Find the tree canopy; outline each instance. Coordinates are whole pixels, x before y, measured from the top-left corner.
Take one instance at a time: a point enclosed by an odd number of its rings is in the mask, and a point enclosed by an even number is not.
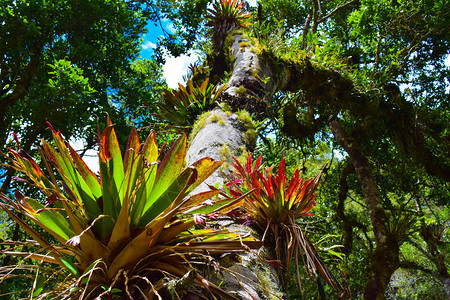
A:
[[[249,150],[259,155],[267,166],[280,165],[277,181],[284,176],[315,175],[326,165],[319,190],[314,222],[296,217],[289,225],[311,231],[309,238],[330,264],[331,271],[341,273],[337,284],[325,270],[321,277],[335,289],[341,283],[345,291],[336,293],[323,286],[319,274],[321,263],[312,264],[314,283],[283,282],[285,295],[292,298],[326,294],[368,299],[400,298],[433,296],[437,299],[450,295],[450,277],[448,271],[448,200],[450,196],[450,106],[449,51],[450,8],[448,1],[372,0],[327,1],[313,0],[259,0],[254,8],[243,1],[185,1],[17,1],[0,4],[0,73],[1,77],[0,128],[3,145],[11,141],[11,132],[16,132],[25,150],[30,151],[37,138],[45,133],[45,120],[49,121],[66,136],[86,139],[87,149],[94,146],[95,124],[104,111],[112,117],[119,140],[124,146],[129,126],[163,129],[169,137],[182,132],[192,134],[188,141],[194,145],[201,134],[210,134],[202,150],[193,150],[192,158],[202,153],[227,161],[222,171],[231,175],[232,156],[238,157],[236,166]],[[161,71],[164,53],[181,54],[193,48],[200,52],[200,61],[188,69],[189,80],[176,91],[166,91]],[[138,60],[140,38],[147,22],[159,23],[163,18],[172,21],[176,34],[164,32],[153,60]],[[228,130],[224,137],[232,136],[236,126],[238,146],[215,140],[206,129],[211,122]],[[5,173],[4,193],[8,189],[11,170]],[[239,192],[245,194],[254,181]],[[241,178],[247,176],[242,165]]]

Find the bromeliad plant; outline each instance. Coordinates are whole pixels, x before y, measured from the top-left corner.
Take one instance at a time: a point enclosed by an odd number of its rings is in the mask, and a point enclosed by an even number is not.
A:
[[[235,28],[244,27],[251,25],[250,18],[250,14],[246,13],[243,9],[243,1],[238,2],[238,0],[221,0],[213,3],[213,9],[207,9],[208,14],[207,17],[208,21],[206,25],[212,27],[213,35],[213,42],[217,49],[221,49],[221,45],[222,45],[225,38],[228,33]]]
[[[164,113],[157,114],[156,116],[179,128],[190,129],[194,123],[198,115],[212,108],[226,86],[224,85],[219,88],[215,85],[209,84],[209,77],[199,86],[195,86],[191,78],[187,81],[186,86],[179,84],[179,90],[165,90],[164,95],[164,103],[157,104]]]
[[[254,163],[249,153],[245,167],[235,158],[233,164],[237,172],[237,178],[232,182],[229,193],[236,197],[245,194],[254,189],[245,199],[242,208],[258,226],[264,230],[263,240],[268,245],[275,245],[275,250],[280,266],[284,266],[284,271],[286,278],[285,285],[289,280],[289,276],[293,260],[295,268],[297,284],[301,292],[300,274],[298,261],[299,257],[303,257],[303,263],[311,275],[319,274],[335,289],[340,289],[340,284],[320,259],[315,248],[297,222],[300,218],[312,215],[311,210],[316,205],[314,193],[319,183],[322,171],[316,177],[305,180],[300,177],[300,173],[297,168],[292,177],[288,180],[285,170],[285,158],[281,160],[277,174],[271,173],[272,167],[263,169],[261,155]]]
[[[186,136],[181,136],[159,162],[159,153],[153,131],[144,143],[140,143],[136,128],[130,134],[123,159],[112,123],[108,118],[107,127],[99,134],[100,144],[99,157],[100,179],[94,174],[71,146],[65,143],[61,134],[52,129],[55,147],[44,140],[40,153],[49,175],[48,177],[35,161],[19,147],[19,151],[11,150],[10,165],[25,175],[45,196],[45,204],[15,191],[16,202],[1,194],[0,207],[32,237],[38,250],[26,253],[9,251],[5,253],[56,265],[67,270],[73,279],[61,282],[52,292],[41,294],[42,298],[55,293],[63,298],[96,299],[116,297],[122,299],[159,298],[166,293],[180,293],[176,283],[189,280],[189,285],[202,287],[227,299],[235,299],[198,274],[192,266],[208,252],[220,252],[239,251],[260,247],[260,242],[240,238],[237,234],[206,229],[191,229],[195,223],[193,213],[219,213],[243,200],[237,199],[217,201],[212,205],[201,205],[204,201],[217,195],[219,191],[209,191],[189,196],[192,191],[222,164],[209,158],[204,158],[183,170],[186,151]],[[18,213],[23,215],[53,237],[54,241],[49,240],[19,217]],[[0,283],[11,276],[10,271],[1,270]],[[59,175],[53,174],[53,167]]]

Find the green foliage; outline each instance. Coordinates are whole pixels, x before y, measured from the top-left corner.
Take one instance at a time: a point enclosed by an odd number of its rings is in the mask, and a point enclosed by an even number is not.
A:
[[[110,104],[108,97],[111,93],[123,88],[125,80],[121,75],[128,77],[131,72],[130,62],[138,56],[141,41],[140,37],[145,30],[146,20],[143,16],[148,13],[148,7],[141,6],[137,7],[129,1],[31,1],[3,1],[0,7],[2,25],[0,29],[0,79],[0,134],[2,144],[6,144],[14,131],[21,137],[24,148],[32,154],[37,152],[30,146],[36,143],[37,137],[48,136],[43,116],[60,129],[67,138],[85,139],[86,148],[92,149],[95,143],[96,116],[101,116],[105,111],[115,118],[115,106]]]
[[[282,91],[267,101],[271,104],[256,151],[262,154],[265,161],[277,164],[285,157],[286,174],[294,174],[298,168],[305,175],[314,176],[326,162],[333,160],[317,200],[315,225],[306,229],[312,241],[318,241],[326,233],[338,233],[342,238],[332,237],[332,243],[345,245],[341,252],[348,254],[344,262],[354,299],[362,296],[373,249],[373,229],[358,179],[354,172],[345,173],[346,154],[334,140],[327,128],[330,117],[339,117],[350,134],[361,143],[362,150],[368,159],[382,199],[383,209],[389,217],[388,229],[402,241],[400,260],[404,263],[412,261],[419,265],[409,265],[400,291],[388,290],[388,297],[428,297],[440,286],[436,278],[425,274],[437,274],[438,266],[448,271],[448,261],[436,259],[446,255],[445,243],[449,237],[445,235],[427,240],[423,234],[430,224],[444,224],[448,217],[449,183],[436,170],[448,168],[449,136],[449,72],[444,60],[448,57],[449,41],[448,1],[377,1],[373,0],[345,1],[262,0],[251,27],[255,52],[276,66],[272,81],[292,75],[281,68],[283,64],[312,63],[305,84],[293,93]],[[211,19],[204,20],[209,0],[139,2],[126,1],[29,1],[7,1],[0,5],[2,24],[0,31],[0,68],[1,80],[0,131],[4,145],[13,130],[21,137],[23,149],[34,156],[32,144],[40,136],[49,134],[41,117],[45,116],[68,137],[86,138],[86,147],[93,147],[95,119],[106,110],[116,120],[115,131],[124,154],[127,135],[122,129],[130,125],[144,126],[154,122],[161,102],[160,91],[165,87],[160,66],[150,61],[131,62],[136,58],[145,22],[158,22],[165,18],[172,20],[176,33],[165,31],[155,56],[161,59],[162,48],[177,56],[203,41],[208,31],[198,29],[207,22],[225,36],[237,21],[247,23],[241,4],[236,1],[217,2],[210,12]],[[350,99],[343,99],[341,93],[329,93],[343,83],[334,80],[340,76],[346,78],[344,91],[353,90]],[[41,269],[39,275],[28,273],[39,289],[43,272],[49,263],[33,264]],[[199,115],[194,132],[205,125],[210,115]],[[230,23],[224,22],[221,30],[218,16],[228,14],[235,20]],[[204,54],[214,57],[221,36],[215,33],[216,48]],[[9,282],[21,291],[25,285],[18,278]],[[36,248],[29,243],[14,249],[25,252]],[[201,83],[210,69],[204,67],[197,78]],[[92,231],[108,220],[101,217],[93,226]],[[428,152],[416,153],[417,145],[425,145]],[[438,160],[425,167],[430,153]],[[55,238],[32,227],[48,241]],[[46,285],[65,278],[47,277]],[[286,137],[282,133],[297,133],[297,138]],[[121,292],[111,289],[108,293],[118,296]],[[237,160],[245,166],[245,154]],[[29,198],[40,198],[27,190]],[[224,61],[232,61],[236,57],[226,57]]]
[[[447,296],[437,280],[428,274],[418,271],[412,271],[400,269],[393,275],[394,279],[390,284],[387,291],[387,300],[396,299],[400,300],[407,299],[427,299],[434,300],[445,299]]]
[[[225,161],[231,161],[232,156],[232,152],[229,146],[225,144],[223,144],[218,153],[221,159]]]
[[[254,122],[250,114],[247,110],[239,110],[238,113],[238,121],[240,121],[244,127],[244,128],[249,129],[255,129],[256,127]]]
[[[120,80],[116,88],[109,96],[109,102],[116,108],[115,115],[121,117],[116,119],[116,130],[120,129],[126,125],[140,127],[144,127],[154,123],[156,119],[153,115],[158,112],[158,108],[157,103],[162,101],[162,93],[167,87],[163,74],[161,66],[154,61],[146,59],[140,59],[132,62],[129,69],[120,70]]]
[[[211,114],[211,112],[210,111],[206,111],[197,117],[197,119],[192,127],[192,130],[189,136],[189,143],[192,141],[197,134],[207,123]]]
[[[258,2],[261,4],[261,10],[258,15],[259,24],[265,22],[270,27],[274,28],[279,28],[285,32],[290,32],[294,34],[301,30],[305,22],[306,17],[311,10],[312,3],[310,1],[298,0],[291,1],[281,0],[263,0]],[[277,26],[281,24],[281,27]]]
[[[201,27],[204,23],[206,9],[211,0],[196,0],[184,1],[161,0],[149,3],[147,14],[148,21],[157,24],[164,20],[168,20],[172,23],[175,33],[162,28],[164,34],[158,40],[158,46],[155,52],[155,58],[160,63],[164,61],[164,50],[166,50],[172,55],[176,57],[188,51],[198,45],[198,37],[205,34]],[[140,8],[142,3],[137,4]]]
[[[201,204],[206,200],[217,195],[218,190],[187,196],[222,164],[209,158],[201,159],[183,170],[186,151],[186,136],[181,136],[168,151],[161,161],[157,161],[159,152],[153,131],[141,145],[135,128],[130,134],[123,159],[112,122],[108,119],[107,126],[99,135],[101,145],[99,153],[100,180],[90,169],[70,145],[66,144],[61,134],[51,127],[55,146],[43,140],[41,155],[50,176],[46,176],[36,162],[22,149],[15,151],[11,149],[10,165],[25,175],[45,195],[45,204],[15,191],[16,202],[2,194],[1,208],[35,240],[27,246],[36,249],[25,252],[10,251],[5,253],[56,265],[58,270],[63,269],[70,275],[53,289],[42,294],[43,278],[36,272],[36,281],[31,292],[45,300],[47,296],[62,293],[80,298],[85,295],[135,297],[143,293],[147,296],[159,296],[168,287],[169,279],[180,278],[193,271],[189,260],[201,259],[205,250],[212,249],[220,251],[219,244],[225,249],[242,250],[259,246],[258,242],[246,239],[242,240],[237,234],[205,229],[189,231],[198,218],[192,215],[225,212],[236,203],[240,203],[241,199],[228,199],[224,201],[215,201],[213,205]],[[21,213],[54,238],[50,241],[17,216]],[[0,281],[7,280],[15,266],[8,266],[1,269]],[[209,282],[210,291],[226,298],[234,299]],[[192,283],[199,286],[207,282],[197,273]],[[52,276],[48,269],[37,267],[44,277]],[[58,182],[52,170],[53,165],[62,181]]]
[[[251,16],[243,11],[243,3],[242,1],[238,3],[238,0],[219,0],[213,4],[213,9],[208,9],[208,13],[207,17],[208,21],[205,25],[212,27],[212,33],[213,35],[212,40],[214,45],[216,49],[220,51],[229,32],[237,28],[246,27],[250,25],[249,18]]]
[[[257,40],[258,46],[258,51],[261,51],[260,47],[265,50],[270,52],[277,53],[286,52],[285,48],[284,35],[285,33],[283,29],[284,24],[283,19],[279,19],[275,24],[271,24],[265,21],[257,23],[252,27],[251,36]]]
[[[244,134],[243,132],[242,139],[243,137],[243,142],[248,145],[253,145],[256,143],[258,135],[256,131],[253,129],[248,129]]]
[[[247,90],[243,85],[240,85],[237,89],[236,87],[235,93],[239,95],[244,94],[248,91]]]
[[[186,86],[179,84],[179,90],[165,90],[164,95],[164,102],[158,104],[162,112],[156,115],[159,118],[168,122],[175,127],[190,131],[198,115],[212,108],[213,108],[221,93],[225,89],[226,85],[222,85],[219,89],[216,85],[209,84],[209,80],[208,78],[199,86],[194,86],[193,81],[189,79],[186,84]]]
[[[213,9],[208,9],[208,20],[207,26],[216,27],[215,31],[219,27],[223,27],[227,26],[228,31],[232,30],[237,27],[246,27],[251,24],[248,21],[250,14],[243,12],[243,3],[242,1],[238,3],[238,0],[221,0],[213,3]]]

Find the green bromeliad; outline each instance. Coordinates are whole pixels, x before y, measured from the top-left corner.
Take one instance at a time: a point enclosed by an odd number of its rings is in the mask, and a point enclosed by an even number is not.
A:
[[[204,229],[189,230],[195,225],[193,213],[209,214],[226,212],[243,202],[243,198],[218,200],[219,190],[208,191],[193,195],[189,194],[222,164],[209,158],[204,158],[185,168],[186,136],[181,136],[159,162],[160,151],[157,146],[154,132],[150,133],[145,142],[140,143],[136,129],[131,131],[123,158],[112,123],[108,117],[107,127],[99,133],[100,147],[99,153],[100,177],[95,175],[72,147],[65,142],[61,134],[52,128],[54,145],[42,140],[41,158],[48,172],[49,177],[30,156],[19,147],[18,151],[10,149],[10,166],[24,174],[45,196],[45,204],[15,191],[16,202],[1,194],[0,207],[34,239],[37,251],[24,253],[10,251],[5,254],[20,256],[54,264],[68,270],[71,279],[60,284],[52,291],[40,294],[42,298],[54,293],[75,298],[118,297],[134,299],[160,297],[161,293],[168,293],[169,282],[190,277],[194,285],[229,299],[235,299],[207,281],[194,270],[191,263],[205,256],[206,251],[216,252],[241,251],[260,247],[262,243],[249,239],[242,239],[235,233]],[[19,217],[21,213],[55,239],[51,242]],[[210,200],[207,206],[203,202],[213,197],[217,201]],[[0,281],[8,279],[8,274],[0,277]]]
[[[200,86],[195,86],[192,80],[188,79],[185,86],[179,84],[179,90],[164,90],[164,102],[157,104],[161,110],[161,113],[154,115],[159,118],[178,128],[184,129],[185,132],[189,132],[195,121],[198,115],[205,112],[214,107],[221,93],[226,88],[225,84],[220,87],[209,83],[209,78],[206,78]]]

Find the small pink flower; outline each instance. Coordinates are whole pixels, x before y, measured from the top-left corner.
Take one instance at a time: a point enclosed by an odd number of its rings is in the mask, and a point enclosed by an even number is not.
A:
[[[212,219],[216,219],[218,216],[218,214],[216,213],[212,213],[208,215],[208,218]]]
[[[66,243],[66,244],[74,246],[76,246],[80,244],[80,236],[78,235],[75,236],[69,239]]]
[[[198,214],[194,214],[193,217],[195,224],[201,224],[202,226],[206,226],[205,216],[204,218],[203,216]]]
[[[214,200],[210,199],[206,200],[203,202],[205,205],[212,205],[216,202]]]
[[[242,179],[239,179],[235,180],[225,185],[228,187],[233,185],[237,185],[242,183],[244,180]]]

